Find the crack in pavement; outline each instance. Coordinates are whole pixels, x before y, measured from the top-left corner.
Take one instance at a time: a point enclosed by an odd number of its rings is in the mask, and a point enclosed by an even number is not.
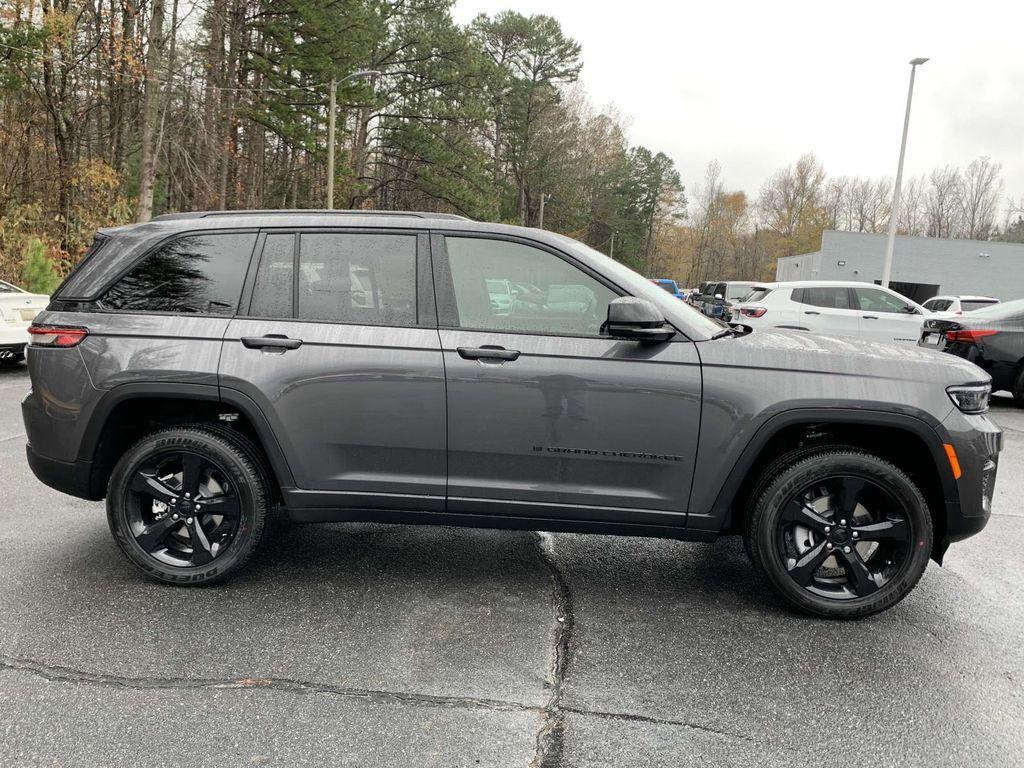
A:
[[[561,704],[562,687],[568,672],[570,657],[570,646],[574,625],[574,612],[572,595],[564,575],[554,561],[554,539],[550,533],[535,532],[540,560],[548,571],[551,577],[554,617],[552,654],[545,685],[549,697],[540,709],[541,726],[537,733],[535,753],[529,768],[557,768],[561,763],[565,725],[564,709]]]
[[[385,703],[467,709],[480,709],[503,712],[539,712],[539,707],[508,701],[482,698],[426,694],[358,688],[284,678],[233,678],[217,679],[161,677],[136,678],[77,670],[4,655],[0,655],[0,670],[20,671],[38,676],[53,682],[96,685],[141,691],[156,690],[253,689],[279,691],[292,693],[332,695]]]
[[[634,714],[579,709],[572,707],[563,707],[562,712],[624,722],[662,725],[690,729],[738,740],[746,741],[759,744],[764,742],[754,737],[698,723]]]

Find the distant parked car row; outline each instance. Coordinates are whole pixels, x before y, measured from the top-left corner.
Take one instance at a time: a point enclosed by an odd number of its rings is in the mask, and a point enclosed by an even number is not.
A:
[[[24,351],[29,339],[28,328],[35,316],[49,304],[49,296],[30,293],[7,282],[0,281],[0,364],[15,364],[24,359]]]

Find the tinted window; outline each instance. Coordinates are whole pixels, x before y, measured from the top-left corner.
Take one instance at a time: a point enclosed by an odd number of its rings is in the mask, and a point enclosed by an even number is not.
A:
[[[320,233],[300,235],[300,254],[298,278],[298,318],[370,325],[416,325],[416,235]]]
[[[678,291],[675,283],[667,282],[656,282],[656,286],[657,285],[667,292],[674,294]]]
[[[961,309],[965,312],[971,312],[998,304],[996,301],[974,300],[961,300]]]
[[[840,287],[821,286],[823,287],[812,287],[794,290],[793,295],[793,300],[799,303],[831,309],[851,309],[848,288]]]
[[[0,281],[0,293],[17,293],[21,291],[12,285],[3,281]]]
[[[468,329],[597,336],[607,315],[607,306],[617,295],[607,287],[557,256],[533,247],[511,242],[476,238],[449,237],[446,241],[459,326]],[[510,292],[506,292],[505,286],[511,286]]]
[[[293,317],[294,257],[295,234],[269,234],[265,240],[254,287],[249,314],[257,317],[288,318]]]
[[[243,282],[256,238],[256,233],[229,234],[225,233],[183,237],[165,245],[149,255],[108,290],[102,301],[104,306],[118,310],[232,315],[236,312]]]
[[[952,303],[952,300],[938,299],[932,299],[925,303],[923,306],[931,311],[938,312],[948,310]]]
[[[766,288],[754,288],[741,299],[741,303],[755,302],[763,300],[766,297],[772,292],[772,289]]]
[[[912,306],[899,297],[879,289],[863,288],[856,288],[856,295],[860,310],[884,313],[908,313],[912,311]]]

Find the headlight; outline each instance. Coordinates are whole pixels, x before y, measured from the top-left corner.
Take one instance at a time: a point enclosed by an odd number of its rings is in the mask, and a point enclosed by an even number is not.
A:
[[[960,411],[969,414],[981,414],[988,411],[991,388],[991,384],[969,384],[948,387],[946,391],[950,398]]]

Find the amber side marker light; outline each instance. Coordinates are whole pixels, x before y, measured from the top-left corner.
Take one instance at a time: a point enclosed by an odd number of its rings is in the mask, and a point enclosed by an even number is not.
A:
[[[962,474],[960,464],[955,450],[952,444],[944,444],[944,448],[954,477],[954,479],[959,479]]]
[[[67,348],[77,346],[88,334],[88,330],[84,328],[62,327],[33,325],[28,328],[31,346]]]

